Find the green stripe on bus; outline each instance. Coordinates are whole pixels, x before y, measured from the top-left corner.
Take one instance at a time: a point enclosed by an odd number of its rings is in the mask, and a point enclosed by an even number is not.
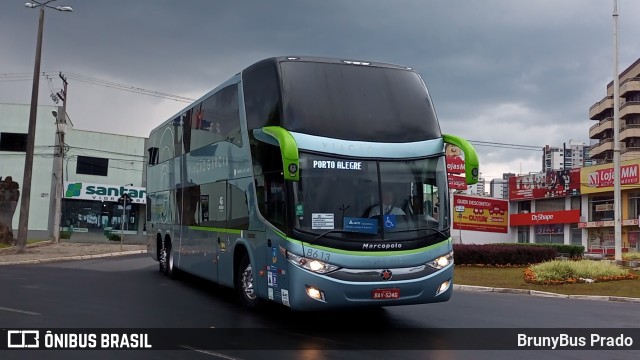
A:
[[[241,234],[242,230],[236,229],[232,229],[218,228],[212,227],[192,226],[188,226],[188,229],[193,230],[197,230],[213,232],[221,232],[235,234]]]
[[[367,256],[378,256],[401,255],[417,254],[440,246],[444,246],[446,243],[451,241],[451,238],[448,239],[436,244],[431,245],[421,248],[409,250],[389,251],[371,252],[373,251],[358,251],[346,250],[338,249],[315,245],[298,240],[286,237],[284,239],[291,242],[301,243],[303,246],[320,250],[336,253],[348,255]]]

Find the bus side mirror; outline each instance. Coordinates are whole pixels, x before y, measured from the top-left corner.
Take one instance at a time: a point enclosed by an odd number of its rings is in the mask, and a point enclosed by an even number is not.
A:
[[[443,139],[446,144],[454,145],[461,149],[464,154],[465,168],[465,178],[467,185],[472,185],[477,183],[479,179],[479,163],[477,153],[474,147],[466,140],[460,137],[455,136],[447,134],[443,134]]]

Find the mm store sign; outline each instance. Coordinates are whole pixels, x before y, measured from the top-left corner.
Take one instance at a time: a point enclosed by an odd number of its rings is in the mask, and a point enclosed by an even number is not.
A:
[[[102,201],[117,202],[120,197],[125,193],[130,196],[133,204],[146,204],[146,188],[141,187],[125,186],[101,184],[78,182],[65,182],[64,189],[64,198],[69,199],[76,199],[98,201]]]
[[[614,183],[614,169],[612,164],[606,164],[580,168],[581,186],[581,193],[583,194],[613,191]],[[638,159],[621,162],[620,167],[620,183],[624,190],[640,188],[640,164]]]

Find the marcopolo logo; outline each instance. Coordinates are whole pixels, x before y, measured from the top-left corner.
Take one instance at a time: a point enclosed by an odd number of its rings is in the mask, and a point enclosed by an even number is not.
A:
[[[79,199],[99,201],[107,201],[116,202],[122,195],[127,194],[131,199],[133,203],[146,204],[146,189],[141,187],[116,186],[112,185],[85,183],[79,182],[81,183],[67,183],[66,185],[65,198]]]

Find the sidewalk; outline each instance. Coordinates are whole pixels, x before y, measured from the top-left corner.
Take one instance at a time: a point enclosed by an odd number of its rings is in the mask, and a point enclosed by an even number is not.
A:
[[[81,259],[87,259],[104,257],[146,253],[146,245],[137,241],[133,244],[124,244],[122,245],[118,242],[110,241],[105,238],[104,241],[99,239],[82,238],[77,235],[76,239],[64,239],[57,243],[50,241],[44,241],[32,244],[28,244],[24,254],[18,254],[15,247],[6,248],[0,249],[0,265],[21,264],[29,264]]]

